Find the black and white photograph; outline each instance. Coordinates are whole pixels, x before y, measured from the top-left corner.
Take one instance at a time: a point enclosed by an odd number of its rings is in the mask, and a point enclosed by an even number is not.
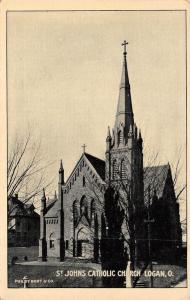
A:
[[[120,289],[147,288],[187,288],[187,282],[187,161],[187,16],[185,10],[31,10],[6,11],[6,72],[7,135],[7,288],[27,289],[34,288],[114,288]]]

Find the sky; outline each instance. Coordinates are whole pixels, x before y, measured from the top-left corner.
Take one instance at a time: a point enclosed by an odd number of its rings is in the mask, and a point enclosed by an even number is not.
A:
[[[86,152],[103,159],[105,158],[105,141],[108,125],[113,128],[116,111],[123,58],[121,44],[124,39],[128,41],[127,53],[128,68],[134,115],[137,126],[141,128],[145,148],[159,153],[159,163],[174,163],[178,157],[178,150],[182,148],[182,172],[179,180],[183,185],[185,177],[186,95],[186,64],[185,11],[104,11],[98,12],[76,11],[43,12],[9,12],[7,20],[8,110],[8,132],[9,146],[16,135],[24,135],[28,127],[32,129],[33,134],[41,139],[44,157],[48,161],[56,161],[49,169],[49,177],[55,176],[54,189],[57,185],[59,162],[63,158],[66,179],[82,153],[82,144],[87,144]]]

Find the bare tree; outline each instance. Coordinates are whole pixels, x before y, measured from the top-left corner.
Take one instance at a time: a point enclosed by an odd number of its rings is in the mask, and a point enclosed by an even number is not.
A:
[[[163,183],[166,179],[169,166],[163,165],[160,164],[158,152],[155,153],[149,152],[147,167],[143,169],[143,180],[149,183],[144,186],[144,200],[143,207],[139,207],[133,195],[133,183],[130,176],[122,177],[121,170],[118,170],[116,183],[114,190],[108,194],[108,201],[107,210],[111,210],[111,203],[113,202],[113,215],[107,217],[108,224],[108,232],[110,227],[113,227],[114,222],[118,223],[116,227],[121,226],[118,222],[114,212],[118,211],[119,215],[123,218],[124,230],[123,238],[128,248],[128,257],[131,263],[130,269],[135,270],[136,250],[136,245],[138,241],[148,242],[146,237],[142,235],[142,230],[144,219],[146,216],[148,202],[147,200],[151,194],[151,199],[156,191],[161,190]],[[182,185],[178,184],[180,176],[180,172],[182,168],[181,163],[181,156],[180,154],[175,162],[171,167],[173,172],[173,182],[176,198],[175,196],[177,202],[186,188],[186,184]],[[98,192],[97,194],[97,186],[92,180],[88,180],[90,184],[90,190],[91,190],[102,207],[106,203],[102,203],[102,198]],[[142,275],[149,263],[148,252],[141,270]],[[115,232],[109,234],[111,238],[112,234],[114,239]],[[127,161],[129,168],[131,167],[130,161]],[[105,191],[105,185],[102,190]],[[112,197],[113,201],[110,201]]]
[[[29,202],[34,202],[35,198],[42,192],[42,188],[46,188],[50,186],[53,180],[48,178],[47,173],[48,167],[55,162],[46,162],[41,152],[41,142],[39,141],[36,142],[30,131],[28,132],[24,138],[17,138],[9,145],[8,150],[8,155],[7,178],[7,193],[8,199],[15,194],[19,194],[19,199],[25,203]]]
[[[107,232],[110,232],[110,228],[113,228],[114,222],[116,222],[115,227],[118,231],[115,237],[115,232],[113,232],[113,238],[119,239],[119,230],[121,230],[121,234],[124,241],[127,246],[128,252],[128,258],[131,262],[131,269],[135,270],[136,250],[136,245],[139,240],[143,245],[148,238],[141,236],[146,211],[147,202],[143,203],[143,207],[137,207],[138,205],[132,193],[133,185],[131,177],[127,174],[123,178],[121,170],[118,170],[117,184],[114,183],[113,198],[113,204],[110,200],[107,206],[107,212],[111,207],[111,202],[113,205],[113,215],[107,216],[106,222]],[[142,191],[142,195],[146,200],[149,193],[153,195],[156,190],[160,190],[161,186],[163,186],[162,175],[166,169],[166,165],[161,165],[159,158],[158,152],[151,152],[149,148],[148,152],[146,166],[143,170],[143,180],[149,183],[144,187],[144,191]],[[88,187],[89,195],[87,191],[87,196],[96,200],[98,212],[102,214],[105,210],[105,202],[104,200],[105,192],[108,186],[104,181],[98,180],[89,174],[85,174],[86,182],[86,186]],[[180,177],[180,172],[181,168],[180,157],[176,161],[176,168],[172,163],[173,177],[173,182],[176,194],[176,200],[182,194],[185,189],[185,185],[180,188],[180,184],[177,184]],[[142,274],[149,264],[149,258],[147,255],[141,270]],[[94,235],[93,223],[89,222],[89,230],[92,236]],[[123,219],[123,225],[117,220],[115,212]],[[71,208],[71,219],[73,222],[73,208]],[[129,160],[126,162],[131,170],[131,164]],[[154,167],[158,165],[158,169]],[[122,235],[122,231],[126,232]],[[111,238],[112,233],[109,233]],[[160,176],[162,180],[159,180]],[[137,223],[136,220],[140,220]],[[151,168],[151,173],[149,172]]]

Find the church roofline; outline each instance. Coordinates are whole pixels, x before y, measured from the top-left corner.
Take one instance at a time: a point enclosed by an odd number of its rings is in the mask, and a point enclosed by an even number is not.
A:
[[[57,201],[57,199],[50,199],[47,201],[46,214],[48,213],[48,212],[54,205]]]
[[[105,179],[105,161],[98,158],[90,154],[86,153],[85,157],[87,158],[88,162],[90,162],[91,166],[100,178],[100,179],[104,181]],[[104,172],[101,171],[103,170]]]
[[[90,160],[90,158],[98,160],[101,164],[105,163],[105,161],[100,159],[99,158],[92,155],[88,153],[84,152],[80,157],[78,161],[73,169],[71,173],[67,179],[65,183],[65,187],[67,187],[67,186],[70,182],[70,181],[76,170],[79,166],[82,159],[84,158],[86,159],[88,163],[90,163],[90,166],[99,178],[101,179],[102,183],[104,183],[104,178],[101,177],[103,176],[101,176],[93,165],[91,161]]]
[[[145,202],[147,198],[147,194],[148,186],[151,186],[151,196],[153,196],[154,192],[155,189],[157,194],[158,198],[162,197],[164,189],[169,172],[171,172],[171,169],[169,164],[163,164],[165,165],[152,166],[148,167],[144,167],[144,196]]]
[[[8,200],[11,201],[11,205],[12,206],[8,207],[9,214],[9,217],[35,217],[40,217],[40,215],[36,212],[35,211],[36,208],[35,207],[33,204],[34,203],[27,203],[26,199],[25,201],[22,201],[18,199],[18,198],[14,196],[10,196]],[[32,207],[32,211],[31,209]]]
[[[170,168],[170,166],[168,162],[167,164],[165,164],[154,166],[147,166],[143,168],[146,169],[150,169],[153,168],[151,169],[156,168]]]
[[[65,186],[67,186],[67,185],[75,172],[75,171],[80,163],[81,160],[84,155],[84,153],[82,153],[82,154],[76,163],[75,166],[69,176],[65,182]]]

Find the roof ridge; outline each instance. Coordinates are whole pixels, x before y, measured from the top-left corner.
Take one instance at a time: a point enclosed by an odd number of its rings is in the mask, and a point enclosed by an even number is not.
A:
[[[104,160],[99,158],[99,157],[93,155],[86,152],[85,151],[84,155],[88,155],[99,160],[103,162],[106,162]]]
[[[165,167],[169,167],[169,166],[168,162],[167,164],[156,165],[152,166],[148,166],[144,167],[144,169],[147,168],[152,168]]]
[[[100,162],[105,164],[105,161],[101,159],[86,152],[83,152],[79,159],[78,160],[75,164],[75,165],[67,179],[65,183],[65,186],[67,186],[67,185],[72,177],[72,176],[74,172],[77,167],[77,166],[83,157],[87,157],[86,158],[92,165],[94,167],[92,163],[93,162],[90,162],[89,158],[90,160],[90,158],[98,160]],[[102,176],[97,172],[96,168],[95,167],[95,169],[96,171],[100,177]]]

